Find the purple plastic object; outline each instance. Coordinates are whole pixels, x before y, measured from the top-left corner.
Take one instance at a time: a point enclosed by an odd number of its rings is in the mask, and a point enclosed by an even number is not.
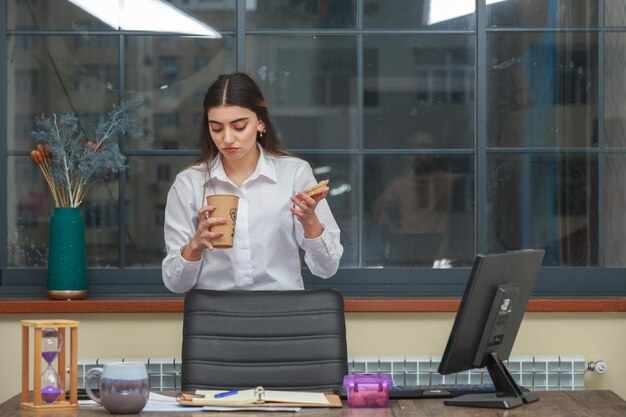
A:
[[[392,380],[390,376],[381,374],[352,374],[344,376],[343,383],[347,393],[349,407],[356,408],[381,408],[388,407],[389,403],[389,390],[392,385]]]

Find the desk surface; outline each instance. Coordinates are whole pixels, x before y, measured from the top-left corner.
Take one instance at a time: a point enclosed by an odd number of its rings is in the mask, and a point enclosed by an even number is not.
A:
[[[344,417],[428,417],[443,416],[462,417],[467,416],[476,417],[626,417],[626,402],[611,391],[603,390],[601,391],[565,391],[539,392],[540,400],[511,410],[500,410],[445,406],[441,399],[405,400],[392,401],[389,409],[350,409],[346,406],[340,409],[303,409],[296,414],[280,412],[244,412],[246,417],[264,417],[292,415],[296,417]],[[20,395],[17,395],[0,405],[0,417],[87,417],[106,416],[110,414],[100,407],[79,409],[79,411],[33,412],[19,409]],[[143,417],[191,417],[195,416],[212,417],[238,416],[240,413],[198,412],[164,413],[142,413]]]

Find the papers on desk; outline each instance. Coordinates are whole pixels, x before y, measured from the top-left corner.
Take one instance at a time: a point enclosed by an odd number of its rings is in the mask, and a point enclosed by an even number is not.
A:
[[[239,411],[250,411],[273,412],[299,412],[301,409],[301,407],[267,407],[269,406],[261,407],[248,406],[244,407],[236,407],[214,406],[206,406],[202,407],[203,412],[204,411],[234,412]],[[195,409],[191,408],[189,409],[192,411]]]
[[[323,393],[311,392],[286,391],[266,390],[261,390],[257,389],[251,389],[238,391],[234,394],[223,397],[215,397],[225,391],[213,390],[197,390],[196,395],[192,398],[192,402],[204,405],[241,404],[277,403],[298,404],[329,405],[330,403]]]
[[[223,390],[197,390],[195,394],[181,394],[179,398],[179,404],[190,407],[211,406],[245,407],[249,409],[252,407],[273,408],[296,407],[319,407],[326,408],[342,406],[341,400],[337,395],[314,392],[290,391],[264,390],[261,386],[254,389],[226,392]]]
[[[200,409],[196,407],[184,407],[179,404],[175,397],[167,396],[150,391],[148,401],[142,412],[196,412]],[[281,411],[296,412],[300,411],[301,407],[240,407],[218,406],[206,406],[201,408],[202,411],[218,411],[222,412],[235,411]],[[93,407],[101,405],[92,400],[79,400],[79,407]]]
[[[142,412],[174,412],[193,411],[195,410],[190,408],[181,406],[178,402],[175,397],[167,396],[160,394],[150,392],[148,401]]]

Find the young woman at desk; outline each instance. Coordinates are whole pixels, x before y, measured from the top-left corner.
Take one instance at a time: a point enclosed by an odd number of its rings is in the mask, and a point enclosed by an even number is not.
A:
[[[290,290],[303,288],[299,247],[305,251],[304,259],[313,274],[326,279],[337,271],[343,248],[339,240],[340,231],[325,199],[330,189],[326,186],[321,193],[311,197],[301,192],[317,182],[308,163],[289,154],[279,143],[270,120],[268,108],[259,88],[249,76],[241,72],[220,76],[209,88],[203,101],[203,117],[201,135],[201,156],[195,164],[179,173],[168,194],[165,212],[164,234],[167,254],[162,263],[162,279],[169,290],[179,293],[195,288],[223,290],[243,289],[250,290]],[[240,197],[232,249],[214,249],[212,242],[223,234],[210,229],[215,225],[224,224],[227,219],[208,216],[216,208],[206,204],[206,196],[212,194],[231,194]]]

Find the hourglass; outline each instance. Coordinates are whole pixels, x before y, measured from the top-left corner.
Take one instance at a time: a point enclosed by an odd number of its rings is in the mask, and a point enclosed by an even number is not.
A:
[[[45,403],[50,404],[54,402],[63,392],[60,382],[60,377],[52,365],[54,360],[61,351],[63,344],[63,335],[55,328],[44,328],[42,331],[42,352],[41,354],[47,365],[41,376],[41,393],[42,399]]]
[[[22,398],[21,407],[34,410],[63,409],[78,409],[77,398],[77,332],[78,322],[69,320],[22,320]],[[28,402],[29,396],[29,327],[34,328],[34,342],[33,375],[34,381],[32,402]],[[68,326],[70,330],[70,394],[68,403],[65,393],[66,382],[65,377],[65,337]],[[41,372],[43,361],[46,365],[45,369]],[[53,367],[56,362],[57,369]]]

